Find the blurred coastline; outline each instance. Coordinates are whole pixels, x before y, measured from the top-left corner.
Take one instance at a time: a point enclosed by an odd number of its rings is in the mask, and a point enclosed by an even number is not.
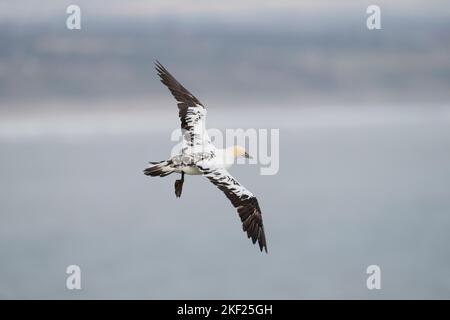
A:
[[[10,17],[0,20],[0,114],[9,110],[10,102],[14,102],[14,109],[34,110],[36,101],[59,102],[62,110],[72,105],[76,109],[97,109],[84,101],[94,100],[149,101],[138,107],[144,110],[157,110],[160,106],[151,102],[165,99],[167,94],[155,77],[153,62],[158,59],[197,95],[208,104],[223,103],[228,108],[244,103],[281,104],[284,108],[309,106],[334,105],[375,106],[379,105],[406,106],[415,105],[440,106],[450,100],[450,11],[443,1],[433,1],[425,6],[416,1],[382,2],[382,30],[368,31],[365,25],[367,3],[363,1],[345,1],[339,5],[317,0],[316,4],[290,1],[278,6],[272,2],[251,8],[252,1],[234,2],[219,8],[203,6],[204,1],[187,4],[178,1],[166,6],[158,2],[143,4],[139,1],[132,1],[123,6],[119,3],[82,1],[78,4],[83,8],[82,30],[72,31],[65,29],[65,2],[54,1],[37,8],[11,4]],[[128,107],[121,105],[110,104],[111,109]],[[75,107],[71,100],[82,102]],[[46,111],[42,102],[39,109]]]

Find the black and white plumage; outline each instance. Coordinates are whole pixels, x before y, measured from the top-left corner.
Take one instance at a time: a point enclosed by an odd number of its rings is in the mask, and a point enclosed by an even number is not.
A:
[[[183,132],[183,146],[180,153],[167,160],[159,162],[152,162],[153,166],[144,170],[145,175],[163,177],[173,173],[181,173],[181,179],[175,181],[175,192],[177,197],[181,196],[182,189],[185,174],[194,175],[203,175],[223,192],[237,210],[244,230],[253,243],[257,242],[261,251],[267,251],[267,247],[261,211],[256,197],[226,171],[234,162],[237,157],[250,157],[243,147],[235,146],[225,149],[218,149],[212,144],[205,127],[207,108],[192,94],[177,81],[160,63],[156,61],[156,69],[162,81],[168,88],[178,102],[179,115]]]
[[[161,79],[161,82],[166,85],[174,97],[178,102],[179,115],[181,123],[181,128],[183,131],[184,141],[187,147],[195,147],[193,146],[208,147],[211,143],[206,131],[205,124],[207,111],[204,105],[175,79],[159,62],[156,62],[156,69]]]

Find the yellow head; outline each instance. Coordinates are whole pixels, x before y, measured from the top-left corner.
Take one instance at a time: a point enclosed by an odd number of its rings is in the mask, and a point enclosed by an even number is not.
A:
[[[252,157],[246,152],[245,148],[244,148],[240,146],[235,145],[230,148],[234,159],[242,157],[252,159]]]

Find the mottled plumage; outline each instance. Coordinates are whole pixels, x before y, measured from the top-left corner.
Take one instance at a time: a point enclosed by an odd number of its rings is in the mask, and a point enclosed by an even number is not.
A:
[[[217,149],[211,142],[206,130],[205,124],[207,111],[204,105],[175,79],[160,63],[156,61],[156,68],[162,83],[166,85],[174,97],[178,101],[179,115],[183,132],[183,145],[180,154],[173,156],[169,159],[159,162],[152,162],[153,166],[144,170],[145,175],[163,177],[173,173],[181,173],[181,179],[175,181],[175,192],[177,197],[181,196],[182,188],[185,174],[194,175],[203,175],[223,192],[237,210],[244,230],[253,243],[258,242],[259,248],[267,252],[267,247],[261,211],[256,197],[231,176],[227,169],[233,164],[236,157],[250,157],[243,148],[236,146],[226,149]]]

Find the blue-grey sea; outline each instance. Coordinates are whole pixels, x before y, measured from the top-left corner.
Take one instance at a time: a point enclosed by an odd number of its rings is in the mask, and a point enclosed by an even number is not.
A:
[[[182,197],[175,199],[173,184],[177,177],[151,178],[141,174],[148,161],[161,160],[168,156],[173,145],[169,136],[178,123],[175,111],[156,115],[152,113],[123,117],[116,115],[86,119],[82,117],[36,118],[3,121],[0,129],[0,298],[40,298],[211,299],[313,299],[450,298],[449,256],[450,228],[450,114],[447,108],[373,109],[307,108],[282,114],[273,109],[250,109],[238,118],[224,111],[210,112],[208,125],[219,128],[279,128],[280,166],[278,174],[269,176],[260,175],[259,165],[238,165],[230,171],[243,184],[258,196],[265,223],[269,254],[263,254],[246,238],[234,209],[221,192],[201,176],[187,176]],[[73,264],[81,267],[82,290],[66,290],[66,267]],[[381,267],[381,290],[367,290],[366,267],[375,264]]]

